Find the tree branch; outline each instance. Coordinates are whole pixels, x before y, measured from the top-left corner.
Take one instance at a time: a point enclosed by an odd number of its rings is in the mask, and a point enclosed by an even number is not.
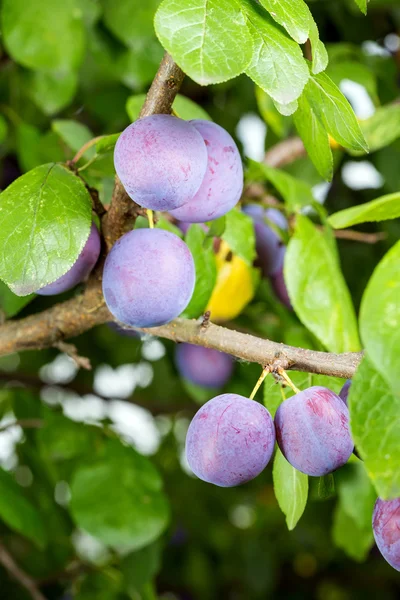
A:
[[[276,367],[348,378],[352,376],[362,357],[362,353],[349,353],[339,355],[296,348],[231,330],[210,323],[204,328],[196,321],[177,319],[172,323],[145,331],[151,334],[181,342],[187,342],[223,351],[243,360]],[[77,336],[97,325],[114,320],[104,302],[101,286],[102,263],[100,262],[87,284],[84,292],[61,304],[57,304],[42,313],[32,315],[18,321],[9,321],[0,327],[0,355],[26,350],[47,348],[58,344],[65,339]],[[185,76],[169,55],[165,54],[142,109],[141,116],[159,113],[170,113],[173,101]],[[117,177],[110,207],[102,220],[102,229],[107,249],[128,229],[132,227],[132,221],[142,210],[127,195]],[[306,152],[300,138],[292,138],[277,145],[267,153],[266,159],[271,166],[281,166],[294,160]]]
[[[13,558],[4,545],[0,543],[0,562],[9,574],[25,588],[33,600],[46,600],[45,596],[38,589],[35,581],[17,565]]]

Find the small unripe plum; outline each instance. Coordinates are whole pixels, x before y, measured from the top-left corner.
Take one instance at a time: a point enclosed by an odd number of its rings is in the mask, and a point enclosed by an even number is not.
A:
[[[127,325],[138,327],[152,327],[164,324],[179,316],[188,304],[193,293],[195,281],[195,268],[193,258],[187,245],[176,234],[160,229],[137,229],[124,234],[112,248],[106,259],[103,275],[103,292],[106,303],[110,311],[117,320]]]
[[[285,305],[288,309],[293,310],[288,293],[286,285],[284,280],[283,269],[280,269],[278,272],[270,277],[271,284],[276,296],[284,306]]]
[[[284,256],[286,248],[278,234],[267,224],[266,219],[277,225],[280,229],[287,229],[287,220],[281,212],[275,209],[264,209],[262,206],[254,204],[248,204],[242,210],[253,219],[256,238],[256,250],[258,259],[258,263],[265,277],[271,276],[277,274],[283,267]]]
[[[346,381],[339,393],[339,397],[345,402],[346,406],[348,406],[348,396],[351,384],[352,383],[350,379]]]
[[[197,385],[210,388],[221,387],[228,382],[232,374],[234,366],[233,360],[231,356],[213,349],[201,347],[186,343],[177,345],[175,357],[177,368],[182,377]]]
[[[378,498],[375,505],[373,513],[373,531],[376,543],[381,553],[387,562],[396,570],[400,572],[400,498],[387,501]]]
[[[114,161],[116,171],[128,195],[141,206],[152,210],[168,211],[181,206],[195,195],[203,180],[207,166],[207,151],[202,136],[191,123],[169,115],[152,115],[135,121],[122,132],[115,146]]]
[[[195,195],[191,197],[179,208],[170,212],[174,217],[184,222],[197,223],[210,221],[218,218],[225,214],[235,206],[240,199],[243,189],[243,169],[240,155],[237,146],[228,132],[215,123],[203,120],[194,120],[190,122],[203,137],[208,152],[208,161],[206,173],[199,189]]]
[[[88,276],[94,267],[99,257],[101,246],[99,233],[97,227],[92,223],[89,237],[81,253],[71,269],[56,281],[41,288],[35,293],[45,296],[56,295],[66,291],[74,287]]]
[[[242,484],[254,478],[261,473],[268,463],[272,455],[275,441],[275,434],[272,417],[266,408],[257,402],[236,394],[223,394],[214,398],[201,407],[194,417],[188,429],[186,441],[186,455],[189,465],[194,473],[203,480],[221,487],[230,487]]]
[[[275,422],[277,441],[282,452],[290,464],[303,473],[313,476],[323,476],[337,469],[346,463],[354,448],[349,429],[349,415],[348,410],[343,401],[332,391],[324,387],[314,386],[300,392],[283,402],[279,407],[275,416]]]

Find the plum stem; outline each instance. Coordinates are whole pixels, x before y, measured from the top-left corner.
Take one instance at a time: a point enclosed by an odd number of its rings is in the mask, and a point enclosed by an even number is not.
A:
[[[263,370],[258,380],[249,397],[252,401],[253,400],[256,394],[266,377],[271,371],[271,367],[270,366],[266,366]]]
[[[300,393],[300,391],[294,384],[286,372],[283,368],[278,368],[277,371],[278,373],[284,380],[288,385],[296,394]]]
[[[147,209],[146,211],[149,225],[150,230],[151,229],[155,228],[154,227],[153,211],[151,209]]]

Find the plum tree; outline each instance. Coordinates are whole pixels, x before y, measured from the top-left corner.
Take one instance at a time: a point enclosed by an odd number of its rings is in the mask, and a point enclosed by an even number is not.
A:
[[[195,270],[193,258],[187,245],[175,234],[161,229],[139,229],[127,233],[118,240],[107,257],[103,274],[103,294],[108,307],[115,318],[125,324],[140,327],[152,327],[169,322],[183,311],[189,302],[193,293],[195,281]]]
[[[375,540],[378,547],[385,560],[396,570],[400,572],[400,498],[386,501],[378,498],[375,504],[372,523]]]
[[[236,394],[224,394],[215,397],[209,401],[197,412],[188,429],[186,441],[186,454],[189,465],[195,474],[204,481],[223,487],[232,487],[246,482],[259,475],[269,462],[274,448],[275,434],[272,417],[266,408],[257,402]]]
[[[275,418],[276,435],[278,444],[282,452],[290,464],[303,473],[313,476],[323,476],[337,469],[346,463],[353,451],[354,445],[351,438],[349,427],[349,414],[347,408],[341,399],[333,392],[325,387],[314,386],[298,393],[285,401],[279,406]]]
[[[203,137],[207,149],[208,157],[207,170],[201,185],[196,194],[189,199],[179,208],[170,212],[174,217],[182,221],[193,223],[215,220],[225,214],[236,205],[240,198],[243,190],[243,169],[240,154],[234,141],[227,131],[213,122],[202,120],[194,120],[190,122]]]
[[[221,352],[211,349],[186,343],[182,343],[177,346],[175,353],[175,360],[177,368],[182,377],[195,384],[212,388],[221,387],[228,382],[232,374],[234,366],[233,360],[231,356]]]
[[[181,206],[195,195],[203,180],[207,166],[207,151],[202,137],[195,127],[188,122],[169,115],[153,115],[138,120],[127,127],[121,134],[115,147],[114,158],[115,169],[128,195],[136,202],[145,208],[163,211],[168,211]]]
[[[347,406],[348,404],[348,396],[351,384],[351,380],[350,379],[346,381],[339,393],[339,397],[344,401]]]
[[[37,291],[37,294],[45,296],[56,295],[66,291],[74,287],[85,279],[93,269],[99,257],[101,246],[99,233],[97,227],[92,223],[90,233],[87,241],[83,249],[78,258],[70,270],[54,282],[45,286]]]
[[[242,210],[253,219],[256,238],[256,248],[259,266],[261,267],[263,275],[267,277],[275,275],[282,269],[284,258],[286,248],[282,240],[276,232],[267,223],[267,219],[281,229],[287,229],[287,223],[286,219],[282,213],[275,209],[266,209],[260,205],[252,204],[248,204]]]

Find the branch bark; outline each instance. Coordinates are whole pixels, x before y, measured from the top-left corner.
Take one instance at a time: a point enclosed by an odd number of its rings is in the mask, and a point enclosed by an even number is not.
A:
[[[4,545],[0,543],[0,562],[9,574],[25,588],[33,600],[46,600],[45,596],[40,592],[34,580],[17,565],[13,558]]]
[[[187,342],[223,351],[244,360],[270,366],[348,378],[352,376],[362,357],[361,353],[334,354],[295,348],[210,324],[205,329],[196,321],[177,319],[170,324],[143,331],[179,342]],[[57,304],[42,313],[29,316],[21,320],[7,322],[0,327],[0,355],[26,350],[47,348],[58,344],[65,339],[77,336],[97,325],[114,320],[104,302],[101,286],[102,261],[87,282],[84,292],[61,304]],[[184,74],[169,55],[165,54],[142,109],[141,116],[159,113],[169,113],[176,95],[184,78]],[[109,211],[102,217],[102,228],[107,252],[113,244],[132,224],[134,218],[143,211],[127,195],[120,181],[117,177]],[[306,152],[300,138],[292,138],[279,144],[267,153],[266,159],[271,166],[281,166],[294,160]]]

